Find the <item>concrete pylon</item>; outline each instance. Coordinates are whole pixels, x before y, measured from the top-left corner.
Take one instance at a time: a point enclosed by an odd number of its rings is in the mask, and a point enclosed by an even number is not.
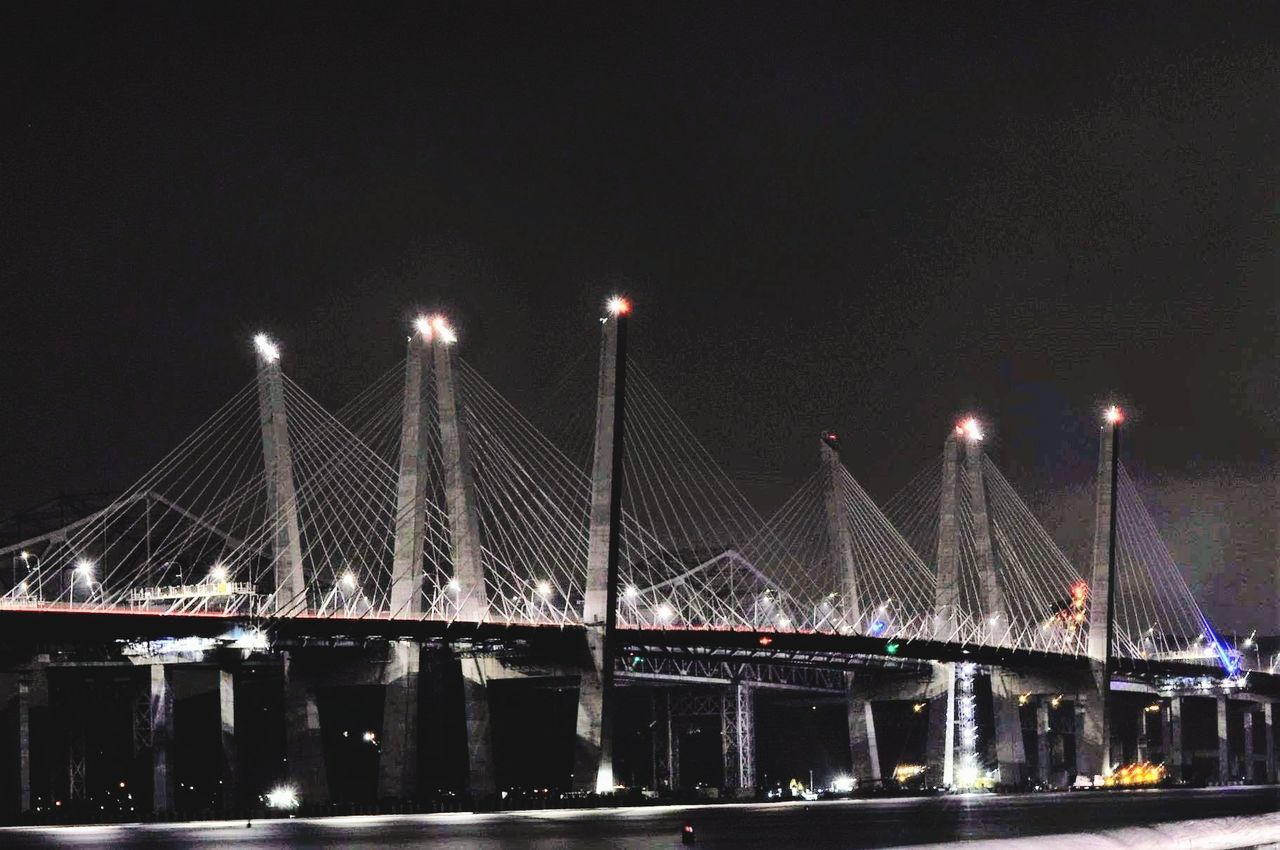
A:
[[[384,706],[379,758],[378,795],[379,799],[411,799],[417,794],[417,781],[420,645],[412,641],[392,641],[388,648],[388,660],[384,672]]]
[[[1166,765],[1171,777],[1175,781],[1181,781],[1184,777],[1185,745],[1183,731],[1182,710],[1183,706],[1182,697],[1174,697],[1169,700],[1167,711],[1166,724],[1168,730],[1166,756]]]
[[[176,803],[172,759],[174,731],[173,717],[174,713],[172,686],[170,668],[163,664],[150,664],[149,669],[149,691],[150,717],[152,732],[153,814],[162,815],[172,811]]]
[[[960,605],[960,577],[959,538],[957,514],[957,492],[959,447],[956,433],[951,433],[944,444],[939,520],[939,534],[937,548],[937,578],[934,609],[935,615],[935,640],[950,640],[957,625]]]
[[[408,340],[407,348],[397,491],[390,600],[390,612],[393,617],[415,617],[422,612],[421,594],[427,471],[427,442],[424,438],[428,417],[427,406],[431,398],[427,357],[431,347],[422,332],[417,330]]]
[[[992,688],[994,704],[994,719],[996,730],[996,748],[1000,783],[1005,786],[1015,788],[1022,786],[1027,779],[1027,761],[1022,728],[1018,681],[1015,675],[996,671],[992,676]]]
[[[846,673],[847,722],[852,774],[861,786],[879,786],[882,782],[871,690],[864,686],[856,673]]]
[[[1216,699],[1217,741],[1218,762],[1217,779],[1220,784],[1226,784],[1231,780],[1230,769],[1230,755],[1228,725],[1228,703],[1226,695],[1219,695]]]
[[[1264,740],[1264,761],[1266,782],[1273,784],[1277,782],[1277,768],[1276,745],[1274,733],[1275,703],[1267,702],[1263,706]]]
[[[302,803],[311,805],[327,803],[329,796],[318,703],[314,688],[295,663],[290,653],[284,653],[283,664],[285,699],[284,704],[286,735],[286,751],[289,779],[296,784]]]
[[[612,743],[612,636],[616,622],[624,437],[627,317],[631,306],[623,299],[613,299],[609,315],[602,320],[602,343],[599,373],[596,428],[592,482],[586,588],[583,615],[589,658],[581,679],[577,717],[574,780],[575,790],[604,792],[613,788]]]
[[[234,674],[232,670],[220,669],[216,671],[218,688],[222,795],[222,804],[225,809],[233,809],[238,801],[238,785],[237,756],[235,734],[235,695]]]
[[[984,455],[980,438],[966,438],[965,453],[965,462],[973,527],[978,584],[981,595],[982,615],[986,621],[984,627],[989,641],[995,642],[1009,626],[1009,618],[1005,599],[996,574],[982,463]]]
[[[941,785],[949,787],[954,784],[955,765],[955,739],[956,727],[955,708],[956,694],[955,690],[956,666],[953,662],[933,662],[931,679],[927,692],[931,696],[928,700],[928,724],[926,734],[926,767],[931,776],[937,777]]]
[[[266,520],[275,524],[272,553],[275,589],[271,604],[272,614],[309,612],[310,605],[306,592],[286,406],[278,347],[264,336],[254,338],[257,349],[259,406],[266,479]]]
[[[457,584],[458,620],[479,622],[488,617],[488,603],[482,559],[479,520],[462,396],[457,382],[458,358],[453,333],[441,322],[432,339],[445,492],[449,517],[453,578]]]
[[[458,381],[459,365],[454,332],[437,316],[431,320],[431,341],[446,501],[450,527],[451,551],[458,621],[481,622],[488,618],[489,609],[482,556],[479,517],[463,400]],[[496,785],[492,769],[492,733],[488,703],[487,678],[482,673],[474,657],[465,656],[460,659],[468,756],[468,792],[475,799],[482,799],[494,793]]]
[[[843,471],[840,459],[838,438],[835,432],[827,431],[822,434],[820,445],[821,462],[827,473],[827,485],[825,498],[828,538],[833,549],[832,553],[841,586],[844,605],[844,618],[851,628],[861,628],[861,597],[855,562],[852,535],[847,516],[847,509],[841,485]]]
[[[1092,575],[1089,587],[1089,636],[1088,649],[1092,687],[1081,722],[1082,741],[1077,744],[1077,770],[1084,775],[1110,775],[1112,767],[1110,723],[1110,682],[1113,652],[1117,489],[1119,462],[1120,427],[1124,415],[1114,406],[1108,411],[1106,424],[1102,425],[1098,466]]]

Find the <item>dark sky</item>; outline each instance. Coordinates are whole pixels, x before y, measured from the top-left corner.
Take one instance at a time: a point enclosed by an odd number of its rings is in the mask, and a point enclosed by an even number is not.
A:
[[[641,4],[481,3],[393,4],[8,3],[1,14],[0,347],[0,512],[26,507],[58,492],[119,489],[147,468],[252,375],[248,335],[265,327],[283,340],[288,372],[335,408],[398,358],[408,316],[418,307],[445,307],[461,329],[465,355],[514,401],[529,408],[572,356],[595,345],[600,300],[617,287],[637,302],[632,352],[763,509],[770,509],[814,467],[817,430],[840,428],[852,472],[883,501],[936,454],[955,414],[974,408],[990,422],[992,456],[1073,555],[1090,534],[1088,500],[1098,405],[1118,397],[1135,412],[1126,454],[1210,612],[1224,627],[1275,629],[1278,264],[1280,205],[1280,6],[1273,4]]]

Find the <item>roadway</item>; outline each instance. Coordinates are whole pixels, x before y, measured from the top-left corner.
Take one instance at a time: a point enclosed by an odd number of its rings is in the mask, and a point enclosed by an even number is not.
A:
[[[640,807],[631,809],[557,810],[497,814],[462,814],[323,818],[245,822],[0,829],[0,848],[94,847],[129,848],[212,848],[232,850],[306,848],[310,850],[432,847],[442,850],[546,850],[569,847],[656,848],[680,846],[680,829],[686,821],[696,825],[697,846],[709,848],[862,848],[1090,831],[1189,819],[1280,812],[1280,787],[1150,790],[1118,792],[995,796],[981,795],[796,803]]]

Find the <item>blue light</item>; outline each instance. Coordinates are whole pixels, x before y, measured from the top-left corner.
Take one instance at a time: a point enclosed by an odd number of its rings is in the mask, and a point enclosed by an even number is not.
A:
[[[877,620],[871,624],[871,633],[874,635],[878,635],[885,630],[886,625],[883,621]]]

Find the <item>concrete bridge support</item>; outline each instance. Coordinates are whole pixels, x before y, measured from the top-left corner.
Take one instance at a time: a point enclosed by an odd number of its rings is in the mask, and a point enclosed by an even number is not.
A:
[[[482,658],[472,655],[464,655],[459,659],[461,668],[468,761],[468,790],[473,800],[482,800],[496,794],[496,781],[493,768],[492,737],[488,688],[489,683],[503,669],[499,663],[485,663],[496,660]]]
[[[219,706],[219,724],[222,790],[222,803],[225,808],[234,808],[238,802],[238,791],[237,748],[235,734],[235,681],[233,671],[226,669],[216,670]]]
[[[1276,743],[1274,734],[1275,702],[1268,702],[1263,705],[1263,714],[1262,719],[1264,726],[1264,762],[1266,782],[1274,785],[1277,781],[1277,764]]]
[[[1092,557],[1092,574],[1089,586],[1089,628],[1088,651],[1093,682],[1077,729],[1077,766],[1079,773],[1087,776],[1110,775],[1112,767],[1110,712],[1110,687],[1113,649],[1116,536],[1116,491],[1118,475],[1121,414],[1113,407],[1114,413],[1102,427],[1098,465],[1095,510],[1095,530]]]
[[[294,614],[308,612],[310,608],[304,576],[295,487],[283,382],[278,351],[271,342],[260,336],[258,343],[258,381],[259,405],[266,480],[266,521],[276,522],[272,553],[275,588],[272,604],[272,612]]]
[[[1217,753],[1217,780],[1219,784],[1228,784],[1231,780],[1228,717],[1228,703],[1226,695],[1219,695],[1216,699]]]
[[[1012,788],[1022,787],[1028,779],[1027,770],[1027,760],[1022,726],[1019,683],[1016,676],[995,671],[992,675],[992,686],[996,735],[996,747],[1000,785]]]
[[[1173,697],[1168,702],[1166,709],[1165,737],[1166,769],[1170,777],[1175,781],[1182,781],[1185,777],[1185,745],[1183,733],[1183,701],[1181,697]]]
[[[939,535],[937,549],[937,579],[934,608],[935,616],[935,640],[953,640],[960,612],[960,567],[959,534],[957,514],[957,492],[959,447],[956,434],[951,433],[944,444],[942,479],[939,518]]]
[[[828,529],[828,538],[833,549],[832,555],[837,574],[842,583],[843,617],[851,629],[863,630],[861,619],[861,595],[855,563],[852,535],[847,516],[847,508],[841,483],[843,471],[839,456],[838,438],[834,432],[828,432],[823,435],[820,447],[822,465],[827,474],[826,501],[826,517]]]
[[[153,794],[153,814],[164,815],[174,810],[176,805],[173,766],[174,721],[172,681],[172,669],[167,665],[155,663],[149,665],[149,699],[152,740]]]
[[[1046,786],[1052,781],[1052,772],[1050,738],[1051,727],[1049,698],[1042,696],[1037,699],[1035,704],[1036,720],[1037,768],[1037,777],[1040,783]]]
[[[873,787],[881,785],[883,780],[879,757],[879,751],[873,710],[872,689],[863,685],[855,674],[846,674],[848,691],[847,702],[848,734],[853,776],[861,787]]]
[[[415,617],[422,612],[422,567],[427,475],[427,440],[424,432],[428,424],[430,392],[427,357],[429,344],[420,331],[409,338],[407,352],[394,535],[392,573],[389,603],[392,617]]]
[[[412,799],[417,795],[418,725],[420,657],[421,647],[414,641],[393,641],[388,648],[388,657],[383,677],[384,689],[384,704],[378,778],[378,798],[383,799]]]
[[[289,653],[285,653],[284,660],[285,697],[284,704],[288,777],[297,787],[303,804],[321,804],[329,802],[329,794],[317,697],[314,687]]]
[[[613,788],[612,700],[613,660],[612,637],[616,622],[621,506],[622,463],[625,438],[626,335],[628,304],[617,298],[617,309],[602,322],[602,344],[598,384],[595,452],[593,464],[586,586],[583,616],[589,659],[581,680],[577,715],[574,781],[576,790],[603,792]]]

